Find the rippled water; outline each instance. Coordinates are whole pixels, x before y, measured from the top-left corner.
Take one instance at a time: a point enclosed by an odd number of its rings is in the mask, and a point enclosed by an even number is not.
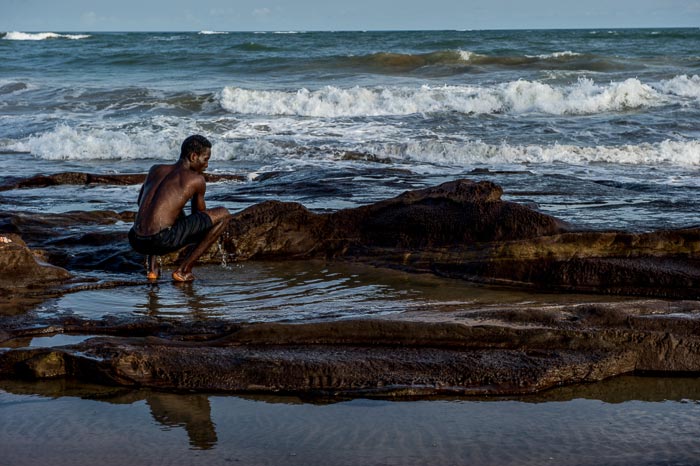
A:
[[[453,309],[470,309],[539,302],[544,305],[615,299],[591,296],[538,294],[478,286],[458,280],[447,279],[425,274],[414,274],[357,264],[319,261],[293,261],[289,262],[251,262],[224,266],[202,266],[194,269],[198,279],[192,284],[171,283],[167,268],[158,283],[72,293],[42,304],[37,311],[44,314],[67,313],[90,318],[100,318],[107,315],[128,316],[145,316],[191,320],[218,319],[245,322],[278,321],[301,321],[363,317],[379,317],[404,312],[438,311]]]
[[[550,464],[585,465],[696,465],[700,456],[700,379],[665,379],[622,377],[591,386],[569,387],[534,397],[488,400],[450,399],[414,401],[390,401],[359,399],[326,404],[321,399],[310,405],[294,397],[231,397],[201,394],[173,394],[45,381],[40,384],[0,381],[0,446],[5,464],[16,466],[41,464],[68,465],[178,464],[401,465],[537,465]]]

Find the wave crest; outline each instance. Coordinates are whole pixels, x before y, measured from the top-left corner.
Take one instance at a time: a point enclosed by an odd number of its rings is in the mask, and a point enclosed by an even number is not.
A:
[[[457,165],[480,164],[520,164],[524,163],[549,164],[556,162],[573,164],[606,163],[633,165],[645,165],[700,166],[700,140],[682,141],[666,140],[659,143],[645,143],[637,145],[605,146],[580,146],[555,144],[551,145],[513,145],[505,143],[495,145],[476,141],[460,143],[439,141],[413,141],[400,144],[379,144],[363,148],[381,158],[388,158],[397,161],[406,160],[431,163]]]
[[[666,81],[662,81],[659,86],[660,91],[682,97],[693,98],[700,99],[700,76],[694,75],[690,77],[686,75],[681,75]]]
[[[20,152],[28,152],[42,159],[49,160],[104,160],[145,159],[154,158],[163,159],[172,158],[177,152],[177,140],[170,131],[148,131],[142,128],[135,134],[128,134],[124,132],[99,129],[78,130],[61,124],[54,131],[31,137],[21,142],[16,142],[8,145],[7,149]]]
[[[89,38],[92,35],[82,34],[59,34],[51,32],[33,33],[27,33],[15,31],[5,33],[3,40],[34,41],[52,39],[65,39],[76,40]]]
[[[329,86],[316,90],[301,89],[296,91],[261,91],[230,87],[224,88],[220,95],[221,106],[230,113],[269,115],[287,115],[317,117],[346,117],[402,115],[442,112],[457,112],[467,114],[540,113],[554,115],[581,115],[626,110],[661,104],[668,100],[662,83],[659,90],[636,79],[628,79],[622,82],[601,86],[588,79],[579,79],[575,84],[558,88],[545,83],[522,80],[505,83],[490,87],[470,86],[451,86],[433,87],[425,85],[418,88],[377,88],[355,87],[346,89]],[[672,88],[681,86],[677,83],[665,87]],[[697,83],[691,80],[692,87]]]
[[[453,141],[409,139],[375,143],[339,141],[337,145],[329,146],[324,142],[308,135],[295,142],[288,139],[251,137],[241,139],[238,130],[236,139],[228,135],[213,137],[212,160],[241,160],[258,161],[285,167],[310,160],[325,160],[330,163],[346,159],[350,152],[367,154],[365,159],[370,162],[381,160],[385,163],[423,163],[439,165],[462,166],[476,164],[550,164],[554,162],[573,164],[606,163],[649,166],[662,165],[700,167],[700,140],[672,141],[632,145],[580,146],[565,144],[535,145],[491,144],[476,140]],[[50,160],[114,160],[147,159],[175,160],[179,151],[178,143],[187,135],[198,130],[193,127],[172,126],[166,129],[141,129],[128,133],[122,130],[90,129],[76,129],[60,125],[54,131],[31,137],[21,142],[5,140],[0,147],[4,150],[30,153],[39,158]]]

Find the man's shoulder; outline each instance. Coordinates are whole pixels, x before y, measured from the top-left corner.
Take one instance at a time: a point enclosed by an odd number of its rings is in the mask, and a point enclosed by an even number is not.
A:
[[[200,173],[196,172],[192,170],[180,168],[178,171],[178,175],[185,184],[195,186],[204,186],[206,181],[204,176]]]
[[[156,164],[150,167],[148,174],[149,176],[166,174],[171,171],[172,171],[174,167],[173,165],[165,164]]]

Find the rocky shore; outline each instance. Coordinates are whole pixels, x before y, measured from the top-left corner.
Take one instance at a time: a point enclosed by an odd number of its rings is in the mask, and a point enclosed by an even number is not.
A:
[[[621,374],[645,372],[676,374],[700,373],[700,262],[700,228],[649,232],[583,231],[522,205],[501,200],[502,189],[493,183],[458,180],[438,186],[411,192],[367,206],[330,213],[314,213],[297,203],[263,202],[236,213],[220,246],[208,252],[203,260],[220,263],[222,252],[228,261],[275,259],[354,261],[412,272],[431,273],[476,283],[536,291],[588,293],[618,297],[607,302],[551,306],[505,305],[497,310],[449,308],[434,312],[403,312],[390,317],[295,324],[277,323],[235,324],[222,321],[180,322],[148,317],[85,319],[67,316],[38,316],[30,311],[40,300],[91,287],[118,287],[144,283],[140,279],[112,282],[84,278],[84,271],[137,272],[143,259],[129,249],[125,235],[134,212],[89,211],[58,214],[0,212],[0,297],[0,376],[38,378],[71,377],[90,382],[180,390],[394,396],[446,394],[527,394],[560,385],[597,381]],[[40,183],[116,183],[112,176],[61,174],[57,176],[13,181],[2,189],[20,189]],[[32,339],[53,335],[81,335],[86,338],[69,345],[32,346]],[[128,175],[117,182],[138,183],[141,175]],[[176,254],[163,258],[166,264],[177,261]]]

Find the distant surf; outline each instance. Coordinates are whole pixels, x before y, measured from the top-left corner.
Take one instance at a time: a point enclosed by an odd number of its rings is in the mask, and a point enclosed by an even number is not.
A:
[[[220,99],[222,107],[232,113],[264,115],[290,115],[320,117],[408,115],[441,112],[457,112],[465,114],[514,114],[537,113],[552,115],[589,115],[613,112],[621,112],[641,108],[672,104],[683,104],[683,98],[700,98],[700,77],[696,75],[691,77],[683,75],[655,83],[644,83],[634,78],[602,85],[595,83],[592,79],[582,78],[570,85],[560,86],[523,80],[513,81],[490,86],[422,86],[417,88],[399,87],[356,87],[345,89],[329,86],[316,90],[301,89],[293,91],[264,91],[227,87],[222,90]]]
[[[76,40],[89,38],[92,36],[88,34],[62,34],[50,32],[33,33],[29,33],[14,31],[10,32],[6,32],[3,37],[4,40],[31,41],[35,41],[51,39],[65,39]]]

